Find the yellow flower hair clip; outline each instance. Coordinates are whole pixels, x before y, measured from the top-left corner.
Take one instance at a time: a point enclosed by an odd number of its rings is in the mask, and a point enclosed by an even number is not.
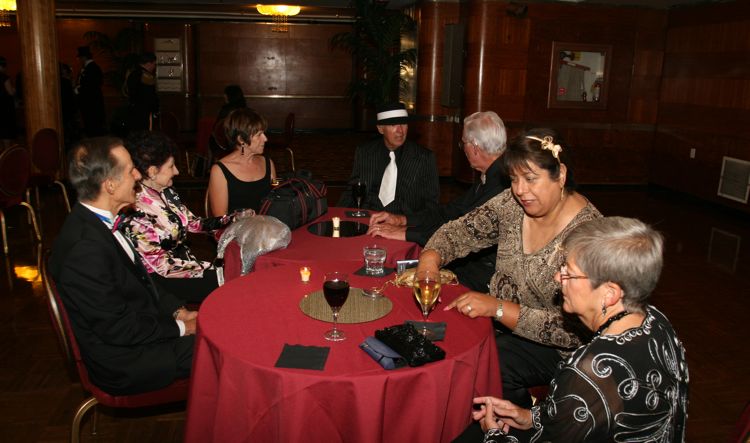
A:
[[[537,137],[533,136],[526,136],[526,138],[538,141],[541,143],[541,147],[542,149],[551,151],[552,154],[555,159],[557,159],[560,163],[559,154],[562,150],[561,145],[553,143],[553,136],[546,136],[541,139]]]

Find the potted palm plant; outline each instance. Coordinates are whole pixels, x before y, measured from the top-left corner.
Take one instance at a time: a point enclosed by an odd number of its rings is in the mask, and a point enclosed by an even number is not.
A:
[[[415,21],[401,11],[387,9],[387,2],[368,0],[353,0],[356,15],[352,31],[336,34],[331,41],[333,47],[347,50],[352,54],[355,64],[355,74],[347,90],[347,94],[353,101],[358,112],[357,124],[359,128],[369,128],[374,123],[373,110],[385,103],[397,100],[401,90],[407,86],[400,75],[401,69],[412,68],[416,63],[417,53],[416,49],[402,49],[401,44],[401,36],[416,29]]]

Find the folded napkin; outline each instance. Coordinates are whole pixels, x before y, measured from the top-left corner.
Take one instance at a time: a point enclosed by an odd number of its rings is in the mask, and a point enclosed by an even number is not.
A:
[[[371,216],[369,215],[371,214],[367,211],[362,211],[362,214],[364,215],[358,215],[357,216],[356,211],[345,211],[345,215],[348,217],[355,218],[363,218]]]
[[[372,358],[385,369],[388,370],[396,369],[404,366],[407,364],[406,360],[400,355],[392,349],[374,337],[371,336],[366,338],[364,342],[358,346],[363,350]]]
[[[424,322],[418,321],[408,320],[404,323],[413,325],[419,332],[423,327],[430,331],[434,335],[431,337],[431,341],[440,341],[444,339],[447,326],[445,322]]]
[[[384,272],[382,275],[371,275],[366,273],[366,268],[367,267],[363,266],[353,273],[360,276],[375,277],[382,277],[390,274],[396,271],[394,270],[396,269],[385,267],[383,268]]]
[[[285,345],[275,365],[276,367],[306,369],[323,370],[330,350],[330,347],[325,347],[283,344]]]

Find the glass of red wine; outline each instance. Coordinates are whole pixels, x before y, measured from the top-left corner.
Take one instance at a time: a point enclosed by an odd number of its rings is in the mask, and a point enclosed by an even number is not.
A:
[[[331,272],[325,274],[323,287],[323,291],[325,298],[333,313],[333,329],[326,332],[324,338],[330,341],[341,341],[346,339],[346,335],[341,331],[337,329],[338,316],[341,308],[345,303],[349,294],[349,284],[347,274],[339,272]]]
[[[352,183],[351,188],[352,196],[355,200],[357,204],[357,211],[351,214],[355,217],[363,217],[367,215],[367,213],[361,210],[362,202],[366,196],[367,191],[366,184],[358,179],[356,182]]]

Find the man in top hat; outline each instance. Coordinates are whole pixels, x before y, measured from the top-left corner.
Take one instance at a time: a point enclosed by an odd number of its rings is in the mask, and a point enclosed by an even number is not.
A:
[[[82,67],[78,80],[78,85],[76,91],[78,95],[78,103],[83,123],[85,135],[89,137],[102,135],[106,133],[106,118],[104,100],[102,91],[103,79],[103,74],[101,68],[93,61],[91,52],[88,46],[78,46],[77,57]]]
[[[377,128],[382,137],[357,147],[350,183],[363,182],[366,187],[367,194],[362,203],[362,208],[398,214],[405,214],[417,212],[437,206],[439,197],[439,188],[438,175],[435,157],[432,151],[406,139],[408,128],[408,114],[403,103],[393,103],[381,107],[377,114]],[[352,198],[351,189],[346,189],[340,198],[338,206],[355,207],[357,202]]]

